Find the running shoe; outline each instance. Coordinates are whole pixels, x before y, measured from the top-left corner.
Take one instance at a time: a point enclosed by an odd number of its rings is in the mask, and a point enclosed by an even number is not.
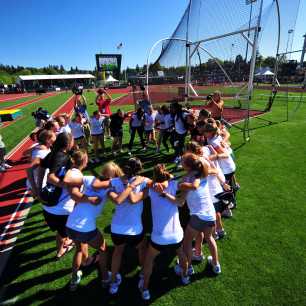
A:
[[[109,292],[112,295],[117,294],[117,293],[119,289],[119,287],[122,281],[122,278],[120,274],[118,273],[116,276],[116,281],[111,283],[110,285]]]
[[[76,275],[73,275],[69,286],[69,289],[71,292],[76,291],[76,290],[78,286],[81,281],[82,275],[82,271],[80,270],[78,271],[77,271]]]
[[[213,261],[212,256],[208,256],[207,258],[208,264],[212,266],[212,269],[213,271],[216,275],[221,274],[221,267],[219,263],[218,262],[215,266],[213,263]]]

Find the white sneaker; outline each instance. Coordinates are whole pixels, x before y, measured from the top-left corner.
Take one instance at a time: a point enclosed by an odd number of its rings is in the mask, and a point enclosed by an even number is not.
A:
[[[72,278],[69,286],[69,290],[72,292],[76,290],[81,280],[82,276],[82,272],[83,271],[79,270],[76,275],[72,276]]]
[[[6,169],[11,169],[12,167],[12,166],[6,163],[4,163],[3,167]]]
[[[147,150],[147,148],[145,147],[141,150],[144,152],[148,151]]]
[[[151,297],[150,294],[149,290],[143,290],[141,294],[142,294],[142,299],[147,301],[150,300]]]
[[[112,295],[117,294],[117,293],[119,289],[119,287],[122,281],[122,278],[120,274],[118,273],[116,276],[116,281],[111,283],[110,285],[109,292]]]
[[[147,300],[148,300],[152,297],[150,297],[150,293],[148,289],[144,290],[143,289],[144,283],[144,279],[145,278],[141,277],[141,272],[140,274],[140,278],[138,284],[138,289],[140,290],[142,297],[142,299]]]
[[[208,264],[212,266],[212,269],[214,273],[218,275],[219,274],[221,274],[221,267],[219,263],[218,262],[215,266],[213,263],[213,261],[212,256],[208,256],[207,258]]]
[[[130,157],[132,154],[132,152],[129,151],[128,154]]]

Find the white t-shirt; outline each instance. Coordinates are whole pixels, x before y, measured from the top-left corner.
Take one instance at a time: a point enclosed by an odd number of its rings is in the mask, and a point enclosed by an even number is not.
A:
[[[183,112],[181,116],[176,115],[174,119],[174,122],[175,130],[178,134],[182,134],[181,135],[186,133],[187,131],[184,125],[184,123],[181,117],[183,117],[185,120],[187,116],[187,113]]]
[[[165,116],[164,114],[165,129],[170,129],[173,125],[173,119],[171,114],[166,114]]]
[[[76,203],[76,204],[71,214],[69,215],[66,226],[71,229],[81,232],[88,232],[92,231],[96,229],[96,220],[98,216],[102,213],[107,197],[108,189],[102,189],[96,190],[92,188],[92,184],[96,178],[93,176],[83,176],[83,193],[88,196],[98,196],[102,201],[97,205],[95,205],[85,202]]]
[[[70,127],[69,124],[66,125],[60,128],[58,134],[63,133],[71,134],[72,132]]]
[[[72,120],[69,125],[71,129],[71,133],[72,133],[74,139],[81,138],[79,137],[83,137],[85,136],[83,126],[81,123],[73,122]]]
[[[49,149],[40,149],[38,144],[38,147],[33,150],[31,154],[32,160],[36,158],[43,159],[49,154],[51,150]],[[33,170],[33,174],[36,185],[38,182],[38,167]],[[43,187],[46,185],[47,181],[47,176],[49,171],[50,170],[46,169],[42,184],[42,188]],[[31,189],[31,185],[29,181],[27,179],[26,185],[27,183],[27,187]]]
[[[69,215],[73,210],[75,202],[71,197],[69,193],[67,188],[62,188],[62,193],[58,202],[57,205],[53,206],[43,206],[44,210],[51,214],[58,215]],[[75,168],[71,169],[71,174],[73,178],[79,178],[83,176],[80,170]]]
[[[132,118],[131,128],[132,127],[141,127],[143,124],[143,122],[140,118],[140,121],[137,115],[138,114],[134,112],[132,115],[131,119]]]
[[[152,189],[149,189],[149,195],[151,199],[151,208],[152,214],[153,228],[151,238],[154,243],[162,245],[166,245],[178,243],[182,241],[184,233],[180,223],[178,207],[168,199],[163,197]],[[164,191],[174,196],[175,196],[178,188],[178,184],[177,181],[171,180],[168,186]]]
[[[197,189],[193,190],[189,190],[187,193],[186,200],[190,211],[190,215],[195,215],[204,221],[215,221],[216,219],[216,214],[210,194],[208,186],[207,179],[202,178],[200,184],[200,185]]]
[[[144,127],[145,131],[150,131],[154,129],[154,125],[156,114],[154,113],[151,114],[145,113],[144,117],[145,119],[145,123]]]
[[[224,174],[229,174],[235,172],[236,168],[235,164],[230,154],[226,148],[222,147],[221,143],[222,139],[222,137],[217,135],[207,140],[208,144],[213,146],[215,148],[221,147],[228,153],[229,157],[225,158],[222,158],[218,159],[218,162],[223,173]]]
[[[124,202],[116,206],[115,211],[112,218],[111,227],[111,232],[116,234],[129,235],[137,235],[141,234],[143,230],[142,221],[143,201],[138,201],[140,202],[134,204],[130,203],[128,197]],[[122,182],[121,178],[115,178],[111,180],[111,190],[119,194],[123,192],[126,188]],[[134,192],[138,193],[145,189],[147,184],[145,180],[143,183],[139,185],[135,188]],[[129,182],[133,182],[132,178]]]
[[[90,119],[91,135],[100,135],[104,133],[103,125],[104,117],[101,117],[98,119],[94,117],[91,117]]]
[[[220,201],[214,196],[217,194],[223,192],[223,189],[217,176],[215,175],[208,175],[207,178],[208,186],[210,195],[213,202],[214,203],[216,203]],[[201,157],[201,161],[209,167],[210,167],[210,163],[203,157],[202,159]],[[222,173],[221,169],[219,170],[217,171]]]
[[[155,121],[157,125],[157,128],[162,129],[164,129],[164,115],[158,112],[155,117]]]

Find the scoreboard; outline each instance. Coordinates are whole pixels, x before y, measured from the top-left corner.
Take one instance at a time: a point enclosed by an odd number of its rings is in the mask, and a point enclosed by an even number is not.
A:
[[[96,64],[98,72],[107,73],[111,73],[114,78],[119,79],[120,77],[121,65],[122,55],[120,54],[96,54]]]

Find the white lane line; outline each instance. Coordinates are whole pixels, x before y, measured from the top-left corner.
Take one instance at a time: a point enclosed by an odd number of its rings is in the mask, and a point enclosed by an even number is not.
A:
[[[4,230],[0,236],[0,241],[2,241],[6,234],[8,229],[10,228],[10,226],[14,219],[20,207],[23,203],[25,201],[26,197],[29,192],[29,189],[27,189],[23,195],[23,196],[19,202],[14,212],[11,216],[11,217]]]

